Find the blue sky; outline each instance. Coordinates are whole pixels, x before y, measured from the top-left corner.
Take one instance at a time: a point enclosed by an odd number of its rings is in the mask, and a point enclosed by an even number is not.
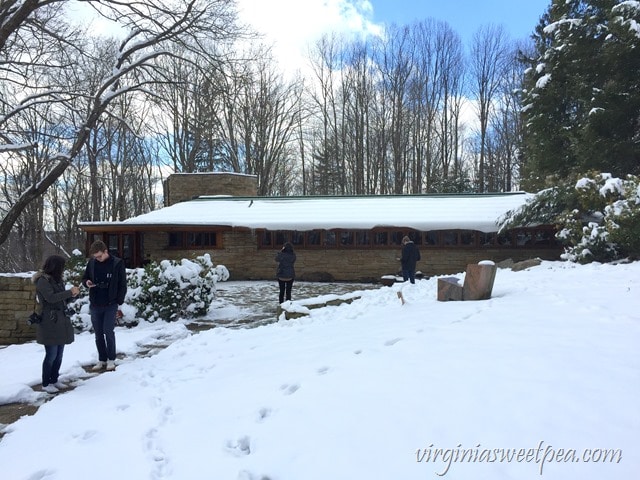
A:
[[[514,38],[525,38],[531,33],[538,22],[539,17],[545,12],[552,0],[369,0],[373,8],[373,22],[395,23],[403,25],[430,17],[448,22],[454,30],[460,34],[465,42],[472,38],[474,32],[483,24],[503,24],[510,35]]]

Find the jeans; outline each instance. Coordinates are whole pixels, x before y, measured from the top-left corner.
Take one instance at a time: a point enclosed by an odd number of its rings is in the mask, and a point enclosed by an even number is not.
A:
[[[278,280],[279,286],[279,303],[283,303],[285,300],[285,292],[286,294],[286,300],[291,300],[291,292],[293,283],[293,279],[288,281]]]
[[[116,345],[114,328],[116,323],[116,315],[118,308],[117,304],[105,306],[90,306],[91,320],[95,336],[95,341],[98,353],[99,361],[115,360],[116,356]]]
[[[54,384],[58,381],[59,373],[63,357],[64,345],[45,345],[45,356],[42,365],[42,386],[44,387],[50,384]]]
[[[403,281],[405,281],[410,280],[410,283],[415,284],[415,271],[413,270],[407,270],[403,269],[402,272],[403,277]]]

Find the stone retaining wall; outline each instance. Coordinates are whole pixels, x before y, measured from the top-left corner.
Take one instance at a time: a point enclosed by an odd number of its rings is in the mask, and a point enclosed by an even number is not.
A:
[[[31,274],[17,274],[13,276],[9,274],[5,275],[0,275],[0,345],[6,345],[24,343],[35,340],[35,336],[36,332],[35,327],[29,326],[26,322],[27,318],[33,310],[35,295],[35,287],[31,281]]]

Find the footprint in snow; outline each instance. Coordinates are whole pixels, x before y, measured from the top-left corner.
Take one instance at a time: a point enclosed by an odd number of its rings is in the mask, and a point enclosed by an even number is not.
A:
[[[329,367],[325,366],[323,367],[322,367],[317,370],[317,374],[319,375],[323,375],[327,373],[329,371]]]
[[[287,384],[283,384],[280,388],[283,392],[286,395],[290,395],[294,393],[300,388],[299,385],[295,384],[291,385]]]
[[[238,457],[243,456],[249,455],[251,453],[250,440],[250,436],[243,436],[234,441],[229,440],[226,444],[226,450],[230,453]]]
[[[145,448],[149,457],[153,460],[153,470],[151,473],[151,479],[154,480],[164,478],[171,472],[169,461],[160,443],[160,436],[157,428],[152,428],[147,431],[146,436]]]
[[[401,338],[397,338],[389,340],[384,343],[385,346],[392,346],[394,345],[401,340],[403,339]]]
[[[263,475],[255,475],[245,470],[241,470],[238,474],[237,480],[271,480],[271,477],[270,477]]]
[[[75,440],[82,441],[88,441],[90,440],[97,435],[98,435],[98,431],[94,430],[88,430],[80,434],[74,434],[73,437]]]
[[[258,411],[258,421],[261,422],[263,421],[271,415],[272,411],[270,408],[264,407]]]
[[[51,478],[53,478],[56,472],[56,470],[48,469],[46,470],[40,470],[36,472],[29,477],[28,476],[28,480],[43,480]]]

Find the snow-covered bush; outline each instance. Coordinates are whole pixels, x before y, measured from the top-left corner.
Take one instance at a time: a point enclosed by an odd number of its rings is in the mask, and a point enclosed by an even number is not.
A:
[[[89,300],[88,291],[80,285],[87,263],[87,259],[78,249],[74,249],[66,264],[63,278],[68,287],[77,286],[81,287],[81,294],[75,299],[68,304],[68,307],[75,312],[71,317],[71,321],[74,327],[78,331],[88,330],[91,325],[89,310]]]
[[[218,281],[225,281],[230,277],[226,267],[222,265],[213,266],[209,253],[191,260],[184,259],[180,261],[164,260],[158,263],[152,262],[143,268],[127,269],[127,281],[128,289],[124,304],[121,308],[124,314],[120,322],[126,325],[136,325],[140,318],[151,322],[160,319],[170,321],[180,318],[189,318],[206,314],[215,296],[215,286]],[[72,322],[75,328],[81,331],[91,327],[88,292],[82,288],[82,294],[69,306],[77,313],[72,316]],[[76,250],[67,264],[64,280],[70,285],[79,285],[87,262],[82,253]]]
[[[65,267],[64,278],[65,282],[74,285],[80,285],[87,263],[87,259],[80,250],[74,249],[71,254],[70,258],[66,262]]]
[[[539,192],[534,199],[518,210],[508,213],[500,222],[500,230],[523,226],[529,226],[541,224],[554,224],[559,229],[557,237],[566,248],[562,258],[579,263],[588,263],[593,261],[606,262],[627,257],[633,259],[640,258],[640,178],[630,175],[623,179],[615,178],[606,173],[591,173],[586,176],[573,181],[569,180],[552,188]]]
[[[183,259],[178,262],[170,260],[163,260],[159,263],[153,262],[135,272],[135,282],[131,281],[131,301],[137,310],[137,316],[153,322],[158,319],[169,321],[175,320],[180,317],[194,317],[206,314],[215,296],[215,282],[228,279],[228,270],[223,266],[214,266],[208,253],[193,260]]]

